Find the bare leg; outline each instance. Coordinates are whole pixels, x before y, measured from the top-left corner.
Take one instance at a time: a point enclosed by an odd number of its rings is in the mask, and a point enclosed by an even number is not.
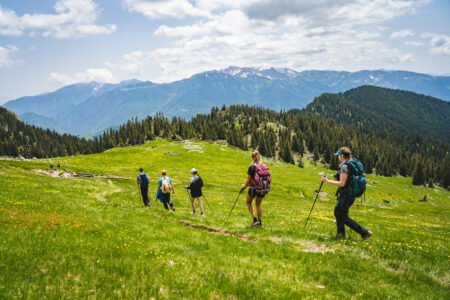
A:
[[[200,211],[203,215],[204,212],[203,205],[201,197],[197,198],[200,209]]]
[[[261,206],[262,202],[262,198],[258,197],[256,197],[256,204],[258,219],[260,222],[262,219],[262,208]]]
[[[194,198],[190,197],[191,203],[192,211],[195,212],[195,209]]]
[[[247,195],[247,202],[246,200],[248,210],[252,217],[255,218],[255,217],[252,203],[253,199],[254,198],[249,195]]]

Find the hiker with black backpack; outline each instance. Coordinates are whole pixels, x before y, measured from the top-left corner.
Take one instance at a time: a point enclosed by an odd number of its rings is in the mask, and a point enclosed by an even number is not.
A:
[[[195,206],[195,200],[197,199],[200,210],[200,214],[203,215],[204,213],[203,205],[202,200],[203,192],[202,194],[203,180],[198,174],[197,170],[193,167],[190,172],[192,175],[189,186],[185,186],[185,190],[189,190],[189,194],[190,196],[192,211],[194,215],[196,213]]]
[[[338,158],[340,162],[339,171],[336,175],[336,180],[330,180],[325,176],[321,177],[323,182],[339,187],[336,193],[337,197],[337,204],[334,211],[337,227],[336,239],[345,239],[345,225],[360,234],[363,239],[367,239],[372,236],[372,232],[362,227],[355,221],[349,217],[349,210],[355,199],[363,194],[365,190],[365,184],[364,167],[358,160],[352,157],[350,149],[346,147],[341,147],[335,154]]]
[[[137,177],[137,183],[140,188],[141,193],[143,201],[145,206],[149,206],[150,204],[149,196],[148,195],[149,189],[149,185],[150,177],[145,173],[143,168],[140,168],[139,171],[140,172]]]
[[[251,227],[258,227],[262,226],[262,209],[261,207],[262,201],[265,196],[270,190],[271,177],[269,171],[268,167],[262,163],[261,155],[258,150],[252,151],[253,164],[249,166],[247,173],[247,178],[246,182],[242,185],[241,192],[245,190],[249,185],[249,189],[246,202],[247,206],[249,212],[253,218],[253,223],[252,221]],[[257,218],[254,213],[254,209],[252,203],[256,197],[255,205],[256,203]]]
[[[161,172],[162,176],[158,181],[158,188],[161,193],[162,200],[165,209],[169,211],[169,205],[173,212],[175,210],[174,206],[170,198],[170,193],[174,194],[174,187],[171,178],[167,176],[167,172],[164,168]]]

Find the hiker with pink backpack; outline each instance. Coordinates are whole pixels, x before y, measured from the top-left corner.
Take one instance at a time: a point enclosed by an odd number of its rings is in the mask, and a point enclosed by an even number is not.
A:
[[[262,201],[266,194],[270,191],[271,177],[269,172],[269,168],[264,164],[262,162],[261,156],[258,150],[252,151],[253,164],[249,166],[247,173],[248,174],[246,182],[242,185],[241,192],[243,192],[249,186],[246,203],[249,212],[253,218],[253,223],[252,221],[251,227],[258,227],[262,226],[262,209],[261,207]],[[256,198],[255,202],[256,206],[257,216],[255,216],[253,205],[252,202]]]

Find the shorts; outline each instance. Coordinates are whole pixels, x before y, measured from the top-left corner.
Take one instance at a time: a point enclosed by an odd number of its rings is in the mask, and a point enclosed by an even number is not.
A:
[[[170,202],[170,193],[161,193],[162,199],[164,202]]]
[[[267,194],[266,193],[259,191],[255,190],[257,189],[251,188],[248,190],[248,194],[252,199],[256,197],[261,198],[265,198],[263,197]]]

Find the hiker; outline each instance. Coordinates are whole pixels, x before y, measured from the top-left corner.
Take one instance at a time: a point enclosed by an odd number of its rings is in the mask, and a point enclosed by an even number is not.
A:
[[[139,185],[142,197],[143,202],[145,206],[150,206],[150,202],[148,194],[149,192],[149,185],[150,177],[145,173],[143,168],[140,168],[139,171],[140,172],[137,177],[137,184]]]
[[[194,215],[196,213],[195,206],[195,199],[197,199],[200,210],[200,214],[203,215],[204,211],[201,197],[203,196],[202,192],[203,182],[202,178],[199,176],[197,170],[193,167],[190,172],[193,175],[190,180],[190,185],[186,186],[185,187],[186,190],[190,190],[190,196],[192,211]]]
[[[61,164],[59,160],[57,164],[57,169],[60,170],[61,166]]]
[[[174,206],[170,199],[170,193],[171,191],[174,195],[174,187],[172,183],[172,179],[171,178],[167,176],[167,172],[164,168],[161,172],[162,176],[158,181],[158,189],[160,190],[163,204],[165,209],[169,211],[169,205],[173,212],[175,210]]]
[[[324,176],[322,177],[322,181],[324,182],[338,187],[337,194],[337,204],[334,211],[337,227],[337,232],[336,239],[345,239],[345,225],[346,225],[361,235],[362,239],[368,239],[372,234],[372,232],[362,227],[355,221],[349,217],[349,209],[355,200],[355,192],[353,187],[351,184],[355,172],[354,167],[351,166],[349,162],[352,158],[350,149],[346,147],[341,147],[335,154],[338,158],[340,162],[339,171],[336,176],[336,180],[331,180]]]
[[[253,219],[251,227],[259,226],[258,227],[262,226],[262,209],[261,207],[262,201],[266,194],[269,192],[271,179],[268,168],[262,162],[261,156],[258,150],[252,151],[252,156],[253,164],[249,166],[247,173],[247,178],[246,182],[242,185],[241,192],[245,190],[250,185],[246,201],[248,210]],[[257,217],[255,216],[253,207],[252,202],[256,198],[255,205],[256,203]]]

